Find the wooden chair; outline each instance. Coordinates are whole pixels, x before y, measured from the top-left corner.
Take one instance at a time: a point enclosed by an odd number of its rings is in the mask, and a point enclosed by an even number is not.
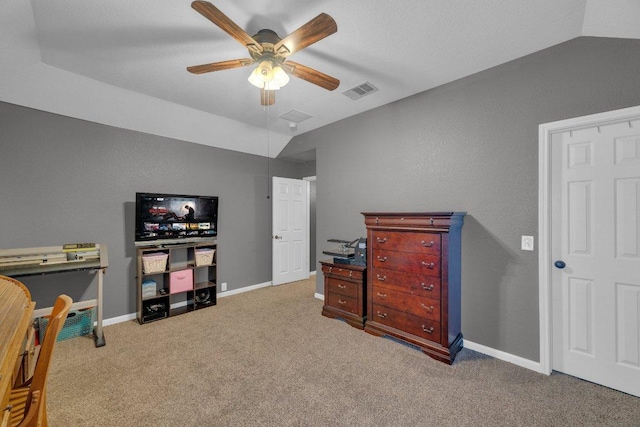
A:
[[[11,415],[11,427],[48,427],[46,411],[46,387],[51,359],[59,333],[63,327],[73,301],[68,295],[60,295],[55,302],[40,350],[33,377],[24,384],[12,390],[10,395]]]

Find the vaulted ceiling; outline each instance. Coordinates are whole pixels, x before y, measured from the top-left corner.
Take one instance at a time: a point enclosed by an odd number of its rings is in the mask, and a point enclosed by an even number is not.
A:
[[[193,9],[189,0],[151,1],[4,0],[0,17],[0,100],[37,109],[129,129],[274,158],[294,136],[515,59],[580,36],[640,38],[640,3],[636,0],[484,0],[480,1],[464,0],[288,0],[211,0],[214,5],[251,35],[267,27],[283,37],[324,11],[337,22],[338,32],[292,55],[291,59],[340,79],[340,86],[332,92],[295,77],[277,93],[275,105],[261,107],[258,90],[246,81],[253,66],[196,75],[186,72],[186,66],[248,57],[247,49]],[[379,90],[355,101],[342,93],[367,82]]]

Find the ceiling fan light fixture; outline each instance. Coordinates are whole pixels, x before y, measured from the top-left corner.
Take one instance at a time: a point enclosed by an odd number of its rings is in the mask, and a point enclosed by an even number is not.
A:
[[[272,83],[273,83],[280,88],[284,86],[288,83],[290,79],[286,72],[279,66],[277,66],[273,68],[273,76]]]
[[[270,82],[273,78],[273,68],[270,61],[262,61],[252,72],[248,79],[251,84],[259,88],[264,88],[265,83]]]
[[[270,61],[262,61],[256,69],[254,69],[248,79],[251,84],[259,88],[267,90],[278,90],[289,82],[289,77],[283,69],[278,64],[274,67]]]

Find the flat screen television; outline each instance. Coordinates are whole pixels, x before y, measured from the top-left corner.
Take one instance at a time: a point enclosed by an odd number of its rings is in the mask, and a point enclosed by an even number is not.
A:
[[[136,245],[147,245],[155,243],[169,243],[192,242],[208,239],[217,238],[218,202],[218,197],[151,193],[145,193],[137,192],[136,197],[136,214],[135,241]]]

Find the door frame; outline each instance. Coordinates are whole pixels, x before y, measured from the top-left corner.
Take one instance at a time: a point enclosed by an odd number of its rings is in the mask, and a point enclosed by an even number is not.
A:
[[[311,262],[311,211],[311,182],[317,183],[317,175],[310,176],[304,177],[301,179],[308,182],[307,191],[307,228],[308,232],[307,235],[308,247],[307,249],[309,261],[308,269],[309,267],[309,276],[315,274],[315,270],[317,263],[317,252],[316,254],[316,258],[312,267]],[[316,239],[315,226],[314,228],[314,242]]]
[[[552,344],[553,334],[552,311],[552,294],[551,290],[552,268],[551,234],[552,182],[551,177],[552,165],[551,146],[554,134],[570,131],[640,119],[640,106],[626,108],[548,123],[539,125],[539,169],[538,178],[539,190],[538,219],[539,305],[540,357],[539,372],[550,375],[553,369],[553,351]]]

